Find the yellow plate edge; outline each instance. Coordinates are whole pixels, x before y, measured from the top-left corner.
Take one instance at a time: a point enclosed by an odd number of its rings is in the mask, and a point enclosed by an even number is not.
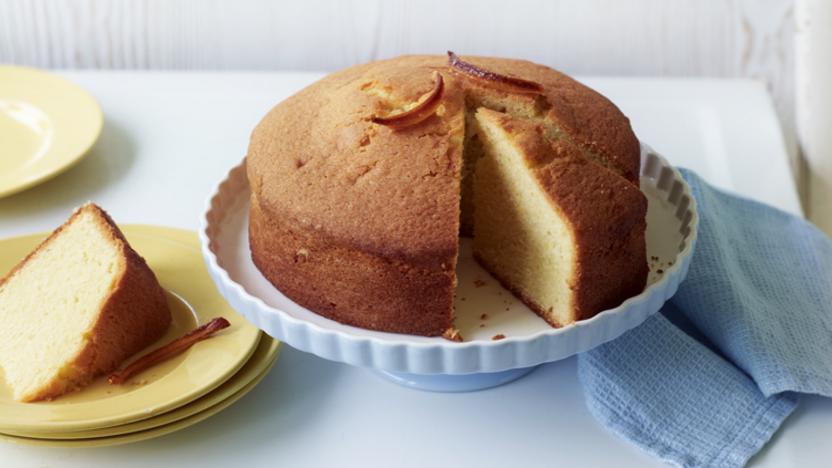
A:
[[[95,115],[95,122],[90,126],[91,130],[88,143],[75,154],[63,159],[49,170],[43,171],[31,178],[27,178],[25,182],[9,185],[5,187],[0,187],[0,198],[2,198],[21,192],[44,182],[65,172],[77,164],[88,154],[100,137],[103,129],[103,111],[95,98],[83,88],[73,82],[55,74],[42,71],[36,68],[21,66],[0,65],[0,73],[5,69],[46,76],[68,86],[69,89],[73,89],[80,96],[91,104],[89,108]]]
[[[53,440],[18,437],[0,433],[0,440],[17,444],[32,446],[60,448],[90,448],[112,446],[138,442],[160,437],[184,429],[200,422],[222,411],[240,399],[256,387],[270,371],[277,361],[276,355],[265,370],[239,391],[216,405],[196,414],[173,423],[160,426],[155,428],[123,435],[97,438],[73,440]]]
[[[282,346],[281,342],[265,335],[254,354],[241,371],[217,389],[192,403],[163,414],[144,420],[118,426],[96,430],[47,434],[30,434],[11,431],[4,431],[1,435],[30,439],[58,441],[79,441],[89,439],[95,439],[124,436],[172,424],[197,414],[207,411],[243,390],[271,369],[279,357]],[[222,388],[228,383],[236,379],[227,389]]]

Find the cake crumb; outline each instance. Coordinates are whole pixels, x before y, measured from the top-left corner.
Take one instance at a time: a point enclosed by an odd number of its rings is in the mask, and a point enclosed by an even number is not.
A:
[[[466,297],[462,297],[461,296],[460,301],[466,301]]]
[[[306,262],[309,256],[309,252],[306,248],[302,248],[298,250],[297,251],[294,259],[295,263]]]
[[[662,269],[657,269],[657,273],[659,274],[663,274],[664,272],[664,270]]]
[[[486,285],[486,283],[484,280],[480,279],[476,279],[474,282],[474,285],[477,289]]]
[[[480,319],[482,320],[486,320],[488,318],[488,314],[484,313],[482,315],[481,313]]]
[[[492,337],[492,340],[497,341],[497,340],[501,340],[506,338],[504,334],[497,334]]]
[[[457,328],[452,327],[445,330],[442,335],[442,338],[452,341],[457,342],[462,342],[463,338],[460,332]]]

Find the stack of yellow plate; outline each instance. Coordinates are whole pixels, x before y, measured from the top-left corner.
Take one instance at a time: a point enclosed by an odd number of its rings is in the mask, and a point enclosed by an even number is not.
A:
[[[185,352],[138,375],[125,385],[108,385],[103,377],[85,389],[48,402],[22,403],[13,400],[0,375],[0,439],[27,444],[73,447],[115,445],[153,438],[190,426],[224,409],[249,392],[268,372],[277,359],[280,343],[263,334],[228,306],[215,288],[202,261],[197,235],[192,232],[169,228],[139,225],[121,226],[130,243],[147,261],[168,293],[173,322],[168,332],[155,346],[160,346],[219,315],[228,319],[232,325],[209,339],[198,343]],[[48,234],[44,233],[0,240],[0,278],[4,275]]]

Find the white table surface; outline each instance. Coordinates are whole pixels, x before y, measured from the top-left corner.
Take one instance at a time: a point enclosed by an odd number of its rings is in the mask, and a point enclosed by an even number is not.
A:
[[[255,390],[225,411],[191,428],[157,439],[125,446],[94,449],[43,449],[0,443],[0,466],[68,466],[91,467],[134,466],[309,466],[546,466],[605,466],[628,467],[662,466],[659,462],[601,428],[587,412],[576,376],[575,358],[544,365],[528,376],[503,387],[466,394],[444,394],[413,391],[383,380],[371,371],[323,360],[285,346],[276,367]],[[54,229],[72,209],[90,199],[100,204],[120,223],[149,223],[196,229],[210,190],[245,153],[250,131],[263,114],[275,103],[321,75],[303,73],[64,72],[64,76],[87,88],[100,102],[106,118],[102,137],[90,155],[68,172],[29,191],[0,200],[0,237]],[[748,81],[587,78],[586,82],[611,98],[631,117],[636,133],[675,164],[693,168],[719,186],[799,214],[800,210],[771,103],[760,84]],[[806,396],[768,447],[751,461],[754,466],[781,467],[827,466],[832,454],[832,400]]]

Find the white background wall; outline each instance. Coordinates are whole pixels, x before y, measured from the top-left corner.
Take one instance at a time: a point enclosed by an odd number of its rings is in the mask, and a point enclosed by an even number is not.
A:
[[[793,0],[370,0],[366,1],[306,0],[283,1],[263,0],[0,0],[0,61],[59,68],[268,69],[300,69],[333,70],[364,61],[406,53],[442,53],[448,49],[469,53],[525,57],[576,74],[705,76],[761,78],[769,84],[785,123],[793,118]]]
[[[364,61],[407,53],[442,53],[449,48],[461,53],[524,57],[576,74],[747,77],[765,80],[775,100],[798,179],[794,122],[794,74],[795,0],[355,0],[345,1],[323,0],[0,0],[0,61],[60,68],[216,69],[300,69],[333,70]]]

